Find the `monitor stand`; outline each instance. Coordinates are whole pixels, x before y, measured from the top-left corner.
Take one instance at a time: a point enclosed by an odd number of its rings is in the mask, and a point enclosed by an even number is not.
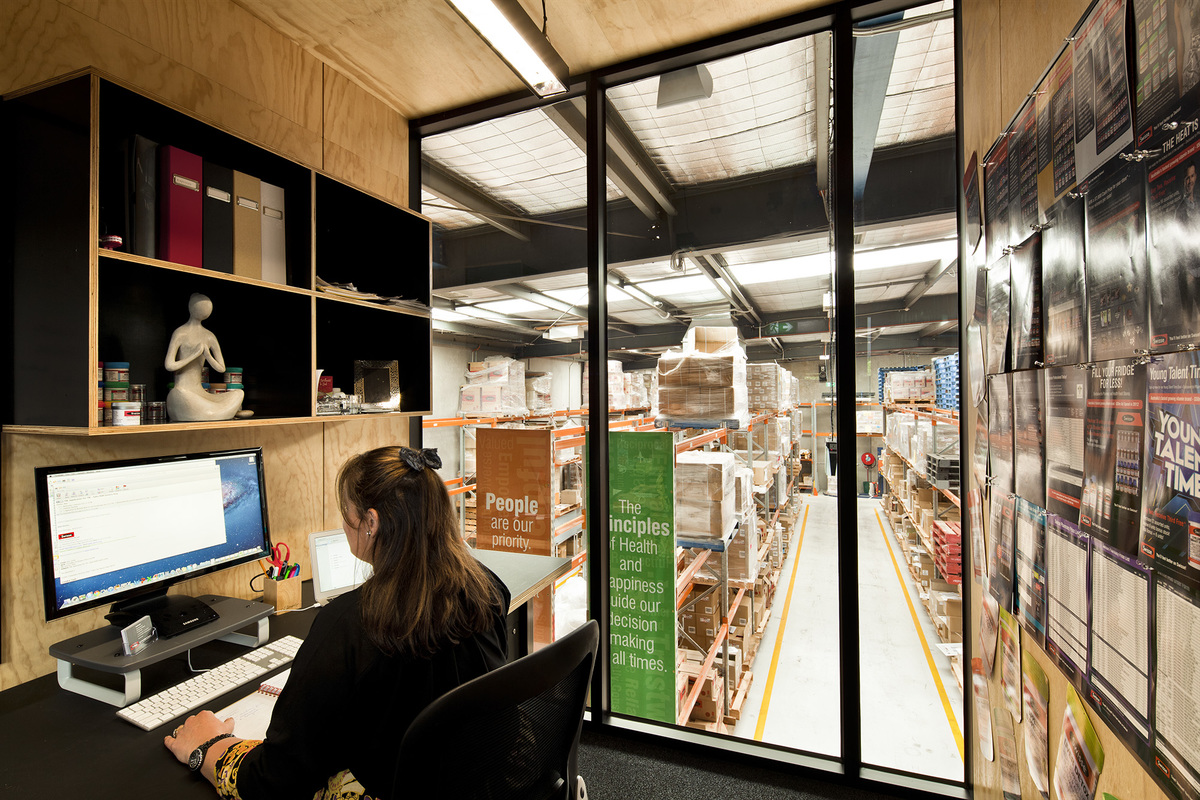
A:
[[[183,632],[170,638],[152,642],[133,656],[124,655],[120,634],[121,627],[109,625],[54,644],[49,649],[50,655],[56,658],[59,685],[64,689],[119,707],[130,705],[141,698],[141,669],[216,639],[253,648],[265,644],[269,637],[269,616],[275,609],[266,603],[236,598],[207,595],[197,598],[220,616],[217,620],[199,627],[191,625]],[[112,689],[84,679],[74,674],[75,665],[123,677],[124,689]],[[244,634],[238,630],[256,624],[256,631]]]
[[[169,595],[163,592],[113,605],[106,619],[119,629],[127,627],[143,617],[148,616],[160,639],[172,638],[186,631],[202,627],[219,619],[219,614],[208,604],[197,598],[185,595]]]

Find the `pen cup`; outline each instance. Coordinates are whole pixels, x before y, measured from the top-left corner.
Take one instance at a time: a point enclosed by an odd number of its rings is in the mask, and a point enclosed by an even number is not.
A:
[[[302,579],[297,575],[283,580],[275,580],[268,578],[264,581],[264,602],[273,606],[277,612],[301,609],[301,593]]]

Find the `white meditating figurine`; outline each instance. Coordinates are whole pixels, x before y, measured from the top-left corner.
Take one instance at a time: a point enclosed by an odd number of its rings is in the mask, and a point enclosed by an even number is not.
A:
[[[200,421],[227,420],[239,416],[247,416],[249,412],[239,414],[245,393],[241,390],[233,390],[218,394],[209,393],[204,389],[201,379],[202,369],[206,361],[218,372],[225,372],[225,365],[220,347],[214,334],[201,325],[212,313],[213,303],[205,294],[193,293],[188,304],[190,319],[172,333],[164,367],[174,373],[174,386],[167,396],[167,411],[171,421]]]

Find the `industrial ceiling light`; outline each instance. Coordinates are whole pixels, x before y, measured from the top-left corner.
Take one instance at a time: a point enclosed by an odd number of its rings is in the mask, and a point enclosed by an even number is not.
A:
[[[560,326],[552,326],[543,332],[543,337],[550,340],[563,341],[577,340],[582,338],[582,328],[578,325],[564,325]]]
[[[569,79],[569,68],[553,47],[546,36],[528,16],[518,0],[446,0],[449,4],[540,98],[566,93]]]
[[[659,78],[657,97],[657,108],[660,109],[697,100],[711,98],[713,90],[712,76],[706,66],[698,65],[663,74]]]

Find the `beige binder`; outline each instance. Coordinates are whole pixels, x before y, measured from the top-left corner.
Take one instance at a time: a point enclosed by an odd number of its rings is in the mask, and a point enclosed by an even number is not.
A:
[[[261,184],[258,178],[234,170],[233,184],[234,202],[234,228],[233,232],[234,254],[234,274],[243,277],[262,279],[262,251]]]

